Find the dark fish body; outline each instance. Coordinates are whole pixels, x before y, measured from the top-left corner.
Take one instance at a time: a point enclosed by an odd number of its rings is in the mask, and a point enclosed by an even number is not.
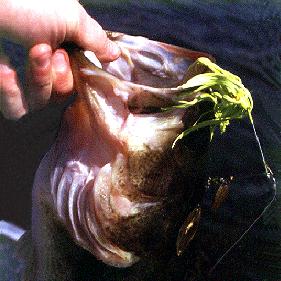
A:
[[[192,125],[201,112],[198,108],[188,109],[177,109],[162,112],[162,108],[173,105],[174,99],[178,93],[176,87],[185,82],[188,67],[196,58],[207,55],[152,41],[142,37],[134,37],[117,33],[110,33],[111,39],[119,44],[123,55],[116,61],[105,65],[101,69],[90,62],[81,51],[73,50],[71,56],[72,65],[78,96],[76,100],[65,112],[60,132],[55,143],[44,158],[36,174],[33,192],[33,239],[35,250],[35,280],[50,280],[56,266],[55,260],[63,264],[62,255],[63,248],[57,241],[69,236],[74,243],[87,251],[106,264],[116,267],[128,267],[140,261],[165,260],[176,253],[176,235],[188,208],[188,201],[194,192],[194,178],[202,176],[202,165],[208,142],[208,136],[201,139],[201,150],[191,149],[181,140],[172,150],[174,139],[188,126]],[[65,269],[64,274],[55,273],[58,280],[69,280],[70,270]]]

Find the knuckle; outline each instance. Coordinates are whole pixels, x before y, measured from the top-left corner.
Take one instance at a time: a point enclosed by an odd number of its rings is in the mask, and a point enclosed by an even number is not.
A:
[[[106,33],[99,24],[95,29],[95,39],[96,37],[95,48],[97,53],[102,53],[108,46],[108,39]]]
[[[40,81],[35,84],[35,88],[43,90],[44,89],[49,89],[51,86],[51,81],[49,80],[47,81]]]
[[[7,88],[3,91],[4,97],[8,98],[6,99],[10,99],[17,98],[19,95],[20,97],[20,90],[16,85],[12,85],[14,86],[9,86],[11,87]]]
[[[20,96],[20,91],[17,80],[16,74],[15,72],[11,70],[10,73],[6,72],[2,77],[3,78],[1,82],[1,95],[6,98],[13,98],[18,96],[19,94]],[[0,75],[1,77],[1,72]]]
[[[37,75],[33,75],[30,82],[30,87],[36,89],[36,90],[40,90],[49,89],[51,87],[52,83],[51,78],[49,74],[42,76],[39,74]]]

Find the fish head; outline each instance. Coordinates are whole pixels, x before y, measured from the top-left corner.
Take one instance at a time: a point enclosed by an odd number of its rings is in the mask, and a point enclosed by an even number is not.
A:
[[[66,110],[59,135],[54,145],[42,162],[35,183],[40,194],[43,170],[49,172],[44,172],[44,177],[49,179],[50,185],[44,188],[44,194],[49,193],[53,208],[58,218],[78,244],[109,265],[120,267],[126,267],[135,263],[140,259],[158,255],[168,243],[173,243],[175,251],[175,234],[181,218],[185,213],[190,197],[194,192],[191,179],[200,176],[201,163],[210,139],[199,134],[199,139],[190,140],[191,146],[185,141],[178,141],[173,149],[173,143],[179,134],[198,119],[203,109],[197,106],[188,109],[174,108],[168,111],[163,109],[173,106],[179,91],[178,87],[188,79],[187,69],[197,58],[209,55],[149,40],[147,38],[131,36],[119,33],[109,33],[109,37],[118,44],[121,50],[121,55],[115,62],[94,64],[85,56],[85,52],[73,49],[70,53],[70,57],[76,88],[78,94],[74,103]],[[209,135],[206,130],[203,135]]]

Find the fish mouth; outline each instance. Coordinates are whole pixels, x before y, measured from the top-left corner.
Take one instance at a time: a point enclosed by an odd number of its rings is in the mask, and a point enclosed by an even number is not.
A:
[[[142,37],[137,37],[116,33],[112,33],[108,36],[120,46],[122,56],[114,62],[101,64],[102,68],[95,65],[79,50],[72,50],[70,56],[75,85],[78,94],[77,101],[65,112],[65,122],[56,145],[51,153],[56,155],[55,159],[61,158],[59,168],[55,168],[51,175],[52,181],[52,193],[58,214],[77,243],[92,253],[107,264],[119,267],[126,267],[132,265],[149,252],[160,251],[169,238],[180,211],[186,188],[183,178],[187,178],[186,172],[178,172],[177,161],[172,146],[176,137],[185,127],[186,109],[175,109],[168,112],[161,109],[173,105],[180,90],[179,86],[186,81],[187,68],[197,58],[206,54],[187,50],[162,43],[152,41]]]
[[[84,98],[87,102],[89,110],[96,116],[96,123],[102,122],[107,125],[108,131],[112,138],[118,135],[117,139],[121,140],[119,132],[126,127],[126,121],[134,118],[147,117],[150,115],[156,118],[166,118],[172,113],[166,113],[163,109],[173,106],[177,103],[176,98],[181,93],[180,86],[191,77],[187,77],[187,69],[197,58],[203,56],[210,57],[208,54],[189,50],[164,43],[155,42],[140,36],[132,36],[116,32],[107,32],[109,39],[116,42],[119,46],[121,51],[120,57],[115,61],[96,65],[87,58],[82,50],[75,50],[71,52],[72,69],[74,73],[76,88],[79,93],[83,93]],[[193,100],[195,96],[191,94],[187,100]],[[174,110],[172,114],[182,112]]]

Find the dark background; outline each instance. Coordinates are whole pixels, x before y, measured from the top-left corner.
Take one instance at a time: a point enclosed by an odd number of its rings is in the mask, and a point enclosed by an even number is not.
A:
[[[251,92],[254,99],[254,108],[253,115],[257,132],[268,164],[272,170],[277,184],[277,199],[271,207],[221,263],[210,278],[217,280],[281,280],[281,217],[280,213],[281,145],[281,8],[277,1],[179,1],[98,1],[93,4],[86,4],[88,10],[104,28],[136,35],[142,35],[157,40],[197,50],[208,52],[216,58],[217,64],[240,76],[244,84]],[[208,188],[202,205],[204,210],[203,218],[197,238],[191,246],[195,251],[194,264],[189,267],[209,269],[216,261],[243,233],[259,215],[274,195],[274,184],[272,180],[265,177],[261,154],[252,128],[247,120],[232,123],[226,135],[217,134],[211,145],[208,177],[224,177],[235,176],[235,180],[230,187],[230,193],[226,201],[216,213],[210,208],[216,189]],[[40,160],[50,146],[56,135],[65,104],[52,104],[43,110],[26,116],[17,122],[0,119],[0,219],[11,221],[25,228],[30,228],[31,210],[31,192],[33,177]],[[23,81],[24,63],[26,52],[18,46],[6,42],[4,46],[12,62],[17,68]]]

